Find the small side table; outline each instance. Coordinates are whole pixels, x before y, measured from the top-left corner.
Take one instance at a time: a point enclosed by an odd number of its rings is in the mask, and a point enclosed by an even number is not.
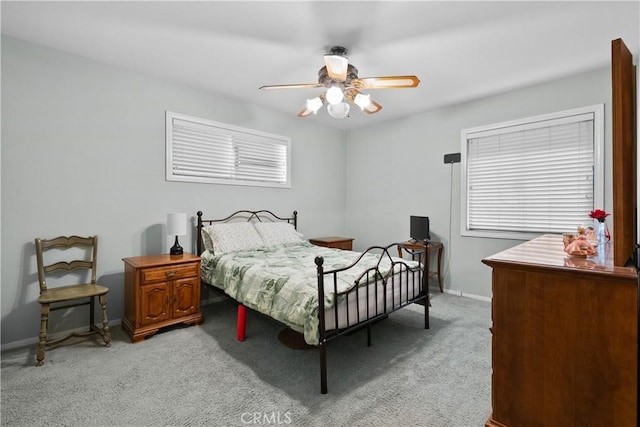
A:
[[[201,312],[200,291],[201,282],[200,275],[200,257],[189,253],[181,255],[161,254],[124,258],[124,315],[122,319],[122,327],[129,335],[133,343],[141,341],[147,336],[155,334],[161,328],[179,323],[199,325],[203,323],[203,317]]]
[[[440,242],[430,241],[427,245],[427,249],[425,252],[425,264],[427,268],[427,274],[430,276],[437,275],[440,291],[443,292],[443,287],[441,271],[442,257],[444,250],[444,245]],[[401,243],[408,249],[413,250],[424,250],[424,242],[420,241],[409,241]],[[433,272],[429,271],[430,265],[430,256],[432,251],[437,250],[437,272]],[[402,247],[398,245],[398,253],[399,257],[402,257]]]
[[[325,237],[309,239],[309,242],[315,245],[320,246],[339,249],[348,250],[352,250],[352,246],[353,238],[341,237],[332,236],[330,237]]]

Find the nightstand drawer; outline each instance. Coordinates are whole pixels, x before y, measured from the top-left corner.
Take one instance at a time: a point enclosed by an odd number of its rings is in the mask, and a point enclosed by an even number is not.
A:
[[[171,280],[196,276],[198,273],[198,265],[193,263],[186,265],[181,265],[164,267],[149,269],[145,269],[141,271],[142,277],[142,282],[151,282],[163,280]]]
[[[339,249],[348,250],[352,250],[352,241],[350,240],[343,240],[345,241],[334,242],[329,246],[328,247]]]

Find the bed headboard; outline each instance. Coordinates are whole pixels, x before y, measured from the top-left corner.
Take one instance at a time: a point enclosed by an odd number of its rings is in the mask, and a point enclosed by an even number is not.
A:
[[[202,219],[203,211],[197,211],[197,227],[196,231],[197,241],[197,255],[201,254],[203,249],[202,233],[202,229],[204,226],[211,225],[215,223],[220,223],[239,222],[244,221],[249,222],[253,221],[264,222],[277,222],[279,221],[286,222],[293,225],[297,231],[297,211],[294,211],[292,217],[281,217],[268,210],[260,210],[256,211],[244,210],[239,210],[224,218],[218,219]]]

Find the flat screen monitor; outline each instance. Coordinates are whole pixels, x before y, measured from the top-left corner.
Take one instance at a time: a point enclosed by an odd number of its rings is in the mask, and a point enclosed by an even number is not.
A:
[[[430,240],[429,223],[429,217],[421,216],[410,216],[410,236],[412,240],[421,241]]]

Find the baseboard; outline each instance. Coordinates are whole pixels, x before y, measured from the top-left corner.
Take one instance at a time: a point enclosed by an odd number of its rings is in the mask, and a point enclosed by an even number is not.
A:
[[[462,296],[462,292],[458,290],[446,289],[444,289],[443,292],[449,294],[457,296]]]
[[[445,289],[444,288],[444,293],[450,294],[458,296],[465,297],[473,299],[487,302],[491,302],[491,298],[479,295],[467,293],[465,293],[459,290]]]
[[[38,336],[0,345],[0,351],[4,351],[13,349],[32,345],[36,345],[39,341],[39,337]],[[76,328],[71,330],[58,332],[50,335],[49,339],[55,339],[76,332],[82,332],[87,331],[87,326]],[[109,321],[109,328],[121,325],[121,319],[116,319]]]
[[[9,350],[16,348],[28,346],[37,344],[39,340],[38,336],[29,338],[9,343],[3,344],[0,347],[0,351],[4,351]],[[59,332],[55,334],[50,334],[50,339],[55,339],[55,338],[70,334],[74,332],[81,332],[86,331],[86,327],[82,327],[71,330]],[[225,296],[222,295],[218,296],[214,296],[201,301],[201,305],[205,305],[222,301],[225,299]],[[115,320],[109,320],[109,327],[118,326],[121,324],[121,319],[117,319]]]

